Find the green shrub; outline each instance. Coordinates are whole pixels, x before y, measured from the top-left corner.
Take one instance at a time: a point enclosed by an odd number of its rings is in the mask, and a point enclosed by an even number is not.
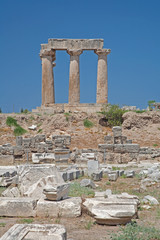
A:
[[[127,111],[126,110],[122,110],[119,106],[120,105],[114,105],[108,104],[102,109],[102,113],[107,120],[108,124],[109,127],[118,126],[120,126],[123,122],[123,117],[122,119],[123,114]]]
[[[29,218],[27,219],[20,219],[20,221],[18,222],[25,224],[25,223],[29,224],[33,223],[34,219]]]
[[[86,118],[83,122],[85,127],[89,128],[93,127],[94,124],[89,120],[87,119]]]
[[[70,185],[70,187],[69,196],[74,197],[94,197],[95,193],[94,192],[91,188],[87,187],[82,187],[81,188],[80,183],[76,182]]]
[[[12,126],[16,127],[20,125],[17,124],[17,120],[11,117],[7,117],[6,122],[7,125],[11,127]]]
[[[20,126],[18,125],[14,130],[14,134],[15,136],[19,136],[25,134],[27,131]]]
[[[137,110],[134,112],[139,113],[143,113],[147,111],[145,110]]]
[[[0,113],[2,113],[2,109],[0,107]]]
[[[140,226],[135,222],[128,224],[124,227],[120,227],[120,231],[118,233],[114,234],[112,234],[111,239],[114,240],[148,240],[155,239],[160,240],[160,230],[155,229],[157,228],[151,227]]]

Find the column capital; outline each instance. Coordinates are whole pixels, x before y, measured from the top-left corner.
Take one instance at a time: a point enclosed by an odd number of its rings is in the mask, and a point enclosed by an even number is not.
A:
[[[83,50],[79,49],[67,49],[67,53],[72,56],[80,56],[78,55],[82,54]]]
[[[55,61],[56,59],[56,51],[52,49],[49,50],[45,49],[46,50],[41,50],[40,52],[40,56],[41,60],[42,58],[50,56],[52,59],[52,61]]]
[[[111,51],[111,49],[97,49],[93,51],[98,55],[104,55],[104,56],[109,54]]]

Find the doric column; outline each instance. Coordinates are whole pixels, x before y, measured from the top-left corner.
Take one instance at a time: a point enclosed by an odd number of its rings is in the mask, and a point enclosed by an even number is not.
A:
[[[97,75],[97,90],[96,103],[99,104],[106,104],[108,101],[108,85],[107,68],[107,55],[112,51],[109,49],[98,49],[94,51],[98,56],[98,60]]]
[[[51,103],[55,103],[54,85],[53,66],[54,68],[55,64],[54,62],[56,58],[55,57],[55,50],[43,50],[40,54],[40,56],[42,60],[42,105],[50,104]]]
[[[79,65],[79,55],[84,51],[80,50],[67,50],[67,52],[70,56],[70,65],[69,82],[69,104],[76,104],[80,103],[80,82]]]

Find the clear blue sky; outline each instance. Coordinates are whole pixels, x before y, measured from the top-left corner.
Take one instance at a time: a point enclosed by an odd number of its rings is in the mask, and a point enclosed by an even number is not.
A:
[[[47,43],[48,38],[104,38],[104,48],[110,48],[112,52],[108,57],[108,88],[109,102],[113,104],[128,105],[135,105],[141,108],[146,108],[148,100],[155,100],[160,102],[160,0],[54,0],[0,0],[0,106],[3,112],[10,112],[14,111],[19,112],[21,108],[26,108],[30,110],[41,105],[41,61],[39,57],[40,43]],[[80,72],[81,102],[96,102],[96,95],[97,61],[98,56],[91,51],[85,51],[80,57]],[[69,55],[64,51],[57,51],[56,64],[54,71],[56,103],[64,102],[68,102],[69,68]]]

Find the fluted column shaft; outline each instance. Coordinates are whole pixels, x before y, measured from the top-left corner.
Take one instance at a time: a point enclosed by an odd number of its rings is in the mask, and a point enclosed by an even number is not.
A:
[[[53,50],[49,50],[51,51],[46,51],[40,54],[40,56],[42,60],[42,105],[51,104],[55,103],[54,82],[53,68],[55,65],[56,64],[52,62],[55,60],[55,51]]]
[[[69,82],[69,104],[79,104],[80,102],[80,81],[79,64],[79,57],[82,52],[82,50],[67,50],[67,52],[70,56],[70,65]]]
[[[98,60],[97,75],[97,88],[96,103],[99,104],[106,104],[108,101],[108,85],[107,62],[107,55],[112,51],[109,49],[98,49],[94,51],[98,56]]]

